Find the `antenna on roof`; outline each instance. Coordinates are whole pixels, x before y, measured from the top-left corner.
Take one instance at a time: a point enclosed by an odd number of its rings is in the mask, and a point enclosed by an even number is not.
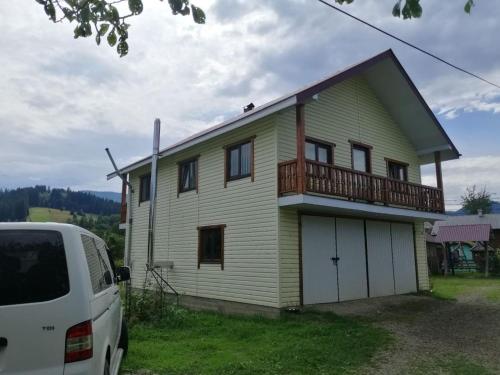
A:
[[[121,173],[116,164],[110,152],[109,148],[105,148],[105,150],[112,164],[116,174],[129,188],[132,193],[133,191],[133,190],[132,186],[129,181],[128,182],[124,175],[124,174]]]

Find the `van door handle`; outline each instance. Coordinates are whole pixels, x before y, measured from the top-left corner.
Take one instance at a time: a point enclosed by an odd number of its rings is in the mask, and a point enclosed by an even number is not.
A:
[[[0,348],[2,348],[7,347],[8,343],[8,342],[7,338],[3,337],[0,337]]]

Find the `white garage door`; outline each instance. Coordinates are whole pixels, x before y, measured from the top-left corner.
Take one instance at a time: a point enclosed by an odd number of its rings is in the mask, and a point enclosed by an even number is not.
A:
[[[310,216],[302,216],[302,252],[303,298],[304,304],[325,303],[357,299],[415,292],[417,289],[414,250],[413,229],[412,224],[403,224],[366,220]]]
[[[303,276],[303,300],[305,304],[338,302],[337,273],[337,268],[331,258],[336,258],[335,237],[335,219],[327,217],[307,216],[302,216],[302,254]]]
[[[396,294],[403,294],[417,291],[415,262],[414,249],[413,229],[411,224],[407,224],[391,223],[392,248],[394,263],[394,268],[395,290]]]
[[[387,222],[375,221],[366,221],[366,231],[368,263],[369,285],[370,297],[375,297],[393,295],[395,292],[392,254],[391,233],[391,224]]]
[[[337,245],[338,269],[339,297],[339,301],[368,298],[366,268],[364,224],[363,220],[353,219],[342,219],[338,218],[336,221]]]

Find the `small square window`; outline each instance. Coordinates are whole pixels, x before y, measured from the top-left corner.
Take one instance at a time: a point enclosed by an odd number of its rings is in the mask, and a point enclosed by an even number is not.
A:
[[[150,200],[151,180],[151,174],[146,174],[148,175],[141,176],[140,179],[139,199],[139,203],[143,202],[148,201]]]
[[[224,231],[225,225],[217,225],[198,228],[199,232],[198,257],[198,269],[201,263],[220,264],[223,270],[223,260],[224,238]]]
[[[179,184],[178,189],[179,193],[185,192],[197,189],[197,179],[198,159],[192,159],[190,160],[179,163]]]

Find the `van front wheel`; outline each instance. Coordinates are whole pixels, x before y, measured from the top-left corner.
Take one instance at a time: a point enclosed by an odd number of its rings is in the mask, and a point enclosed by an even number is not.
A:
[[[122,322],[120,338],[119,342],[118,347],[123,350],[123,357],[127,357],[126,356],[128,352],[128,328],[126,322],[123,320]]]

